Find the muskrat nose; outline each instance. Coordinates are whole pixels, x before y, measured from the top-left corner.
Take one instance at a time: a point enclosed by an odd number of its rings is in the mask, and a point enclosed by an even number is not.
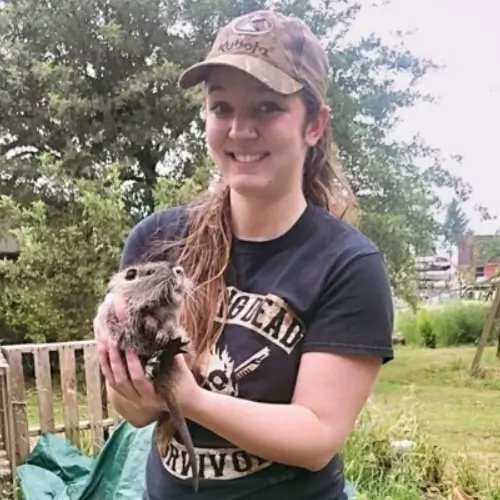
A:
[[[176,266],[173,268],[173,272],[175,276],[179,278],[184,277],[184,270],[182,266]]]

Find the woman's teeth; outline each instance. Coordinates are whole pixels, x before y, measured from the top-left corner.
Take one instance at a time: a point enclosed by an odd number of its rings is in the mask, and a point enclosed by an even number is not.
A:
[[[267,155],[263,154],[237,154],[233,153],[233,157],[239,162],[244,163],[250,163],[258,161],[262,159]]]

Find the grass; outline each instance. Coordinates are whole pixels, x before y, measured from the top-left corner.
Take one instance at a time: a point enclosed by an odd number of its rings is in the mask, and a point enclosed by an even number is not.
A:
[[[473,379],[467,374],[475,351],[475,347],[447,347],[432,349],[410,346],[397,346],[395,360],[383,368],[376,390],[342,452],[346,466],[346,473],[362,493],[358,500],[400,500],[449,499],[451,491],[455,486],[480,500],[500,500],[500,397],[500,360],[496,360],[494,347],[487,347],[482,359],[480,377]],[[30,425],[37,425],[36,392],[32,388],[28,392]],[[63,421],[62,404],[59,392],[55,391],[55,418],[58,423]],[[87,415],[85,393],[79,393],[80,418],[85,419]],[[396,440],[407,440],[413,444],[411,450],[393,447]]]
[[[463,347],[432,349],[424,349],[403,347],[397,349],[395,360],[384,369],[375,394],[376,401],[388,409],[397,407],[403,399],[411,395],[420,419],[433,442],[448,452],[452,453],[466,450],[500,469],[500,361],[495,358],[496,348],[490,347],[485,350],[482,361],[480,378],[474,379],[469,376],[468,371],[475,352],[475,347]]]
[[[484,355],[480,377],[472,380],[467,374],[475,351],[473,347],[426,349],[411,347],[397,347],[395,361],[384,368],[376,390],[342,452],[346,463],[346,473],[362,493],[360,500],[376,499],[383,500],[450,499],[452,490],[456,487],[476,500],[500,500],[500,420],[497,416],[500,406],[497,394],[500,387],[500,361],[495,359],[495,348],[488,348]],[[395,446],[395,441],[406,441],[411,447]]]

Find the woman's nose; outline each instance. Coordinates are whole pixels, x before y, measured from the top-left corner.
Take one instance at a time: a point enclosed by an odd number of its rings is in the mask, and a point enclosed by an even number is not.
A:
[[[252,139],[257,137],[257,125],[254,119],[248,116],[235,115],[232,120],[230,125],[229,136],[230,138],[235,140],[242,139]]]

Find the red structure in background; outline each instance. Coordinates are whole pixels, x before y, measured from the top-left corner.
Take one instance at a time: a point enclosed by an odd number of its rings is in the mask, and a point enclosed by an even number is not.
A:
[[[458,246],[458,268],[460,272],[465,272],[469,270],[473,271],[473,275],[476,279],[481,277],[490,278],[498,274],[500,270],[500,260],[490,261],[482,261],[478,259],[477,252],[478,246],[482,243],[494,240],[497,240],[500,249],[500,235],[480,235],[466,234]]]

